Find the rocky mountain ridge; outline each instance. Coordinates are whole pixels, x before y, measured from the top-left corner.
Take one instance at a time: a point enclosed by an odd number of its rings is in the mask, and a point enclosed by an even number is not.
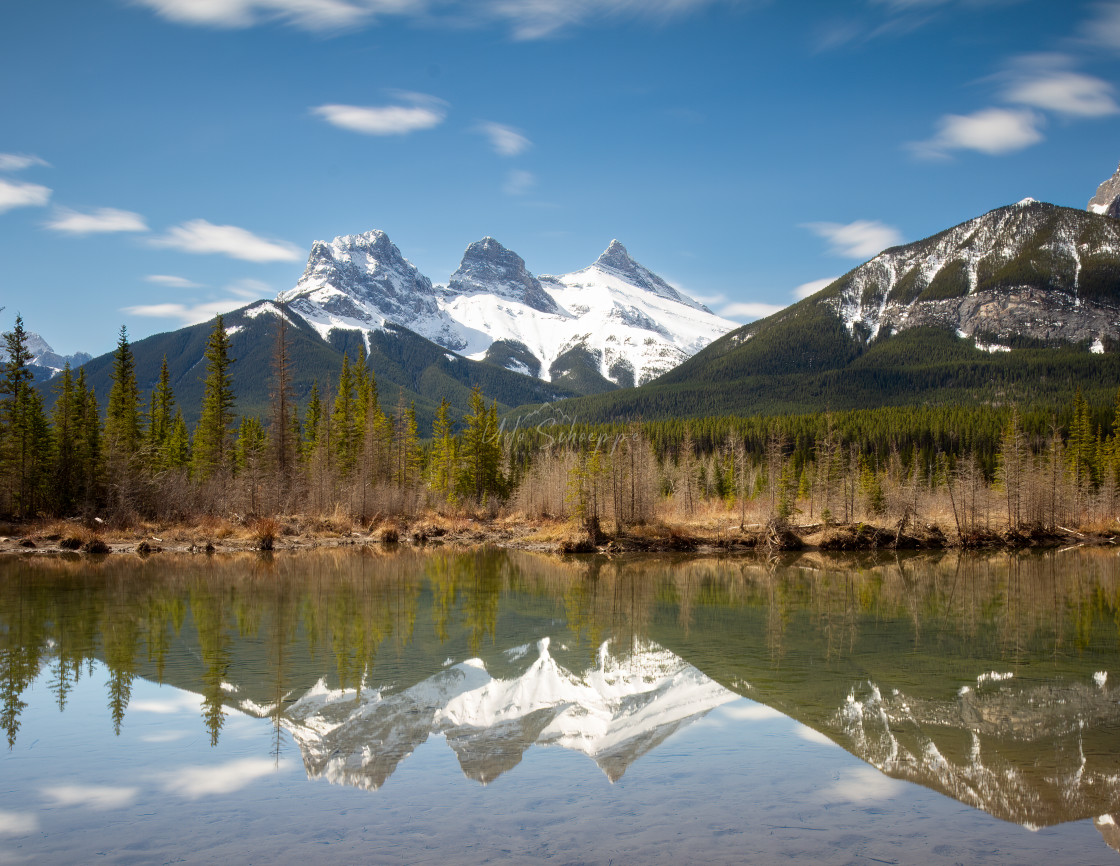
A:
[[[593,265],[570,274],[534,277],[521,257],[489,236],[470,245],[446,286],[435,285],[404,258],[384,232],[374,231],[313,244],[305,272],[295,287],[277,296],[327,340],[333,331],[356,331],[367,335],[391,325],[402,326],[456,353],[558,384],[579,379],[587,390],[604,390],[646,382],[665,372],[735,327],[636,262],[616,239]]]

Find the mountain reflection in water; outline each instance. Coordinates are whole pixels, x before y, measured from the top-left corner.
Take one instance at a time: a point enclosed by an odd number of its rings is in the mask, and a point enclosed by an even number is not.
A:
[[[687,723],[738,697],[667,651],[648,643],[622,659],[611,655],[608,642],[601,645],[595,666],[579,676],[565,669],[551,657],[547,636],[537,643],[538,656],[519,677],[494,679],[481,659],[468,659],[396,694],[385,695],[379,690],[330,690],[322,680],[286,710],[282,723],[300,746],[309,775],[359,787],[379,788],[403,760],[433,733],[443,734],[467,776],[485,784],[518,764],[531,744],[553,744],[585,753],[601,767],[611,781],[619,780],[629,765]]]
[[[823,735],[889,776],[919,783],[1005,820],[1032,827],[1092,817],[1104,840],[1116,848],[1120,789],[1120,560],[1111,551],[835,560],[809,554],[778,563],[707,559],[560,559],[506,551],[402,552],[332,552],[276,557],[105,559],[25,557],[0,562],[0,657],[3,691],[1,722],[11,748],[20,737],[24,692],[45,671],[59,710],[65,710],[69,691],[98,661],[108,667],[107,710],[116,731],[125,726],[132,684],[137,676],[185,689],[202,696],[202,724],[216,744],[230,709],[273,721],[278,753],[291,736],[310,776],[362,788],[378,789],[420,744],[442,735],[467,776],[485,784],[516,767],[531,746],[559,746],[589,755],[612,781],[679,729],[738,696],[765,704]]]

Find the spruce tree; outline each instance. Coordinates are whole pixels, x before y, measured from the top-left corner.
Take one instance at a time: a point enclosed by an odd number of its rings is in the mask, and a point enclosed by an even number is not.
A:
[[[166,445],[171,433],[175,400],[171,386],[166,354],[162,359],[159,378],[150,395],[145,446],[146,458],[151,469],[157,471],[166,467],[164,460]]]
[[[122,324],[115,352],[111,387],[109,395],[105,429],[106,448],[111,459],[127,461],[138,451],[141,439],[140,432],[139,394],[135,371],[135,364],[126,329]]]
[[[46,481],[50,446],[49,431],[40,396],[31,385],[33,375],[30,366],[32,356],[27,346],[28,335],[18,314],[13,331],[2,334],[7,354],[0,380],[0,481],[5,487],[7,511],[18,516],[28,516],[34,514],[41,500]]]
[[[229,468],[231,427],[233,419],[234,396],[230,369],[235,360],[229,354],[229,340],[220,314],[208,339],[204,358],[206,362],[205,388],[201,406],[200,418],[194,437],[193,459],[195,471],[199,477],[204,478]]]

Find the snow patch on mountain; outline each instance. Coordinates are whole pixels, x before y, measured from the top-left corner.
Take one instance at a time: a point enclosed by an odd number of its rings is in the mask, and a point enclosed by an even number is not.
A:
[[[882,334],[923,326],[954,329],[965,335],[982,334],[1000,336],[999,342],[988,340],[979,348],[1005,352],[1004,338],[1026,336],[1044,340],[1091,341],[1120,334],[1120,304],[1097,287],[1091,294],[1082,282],[1089,267],[1099,276],[1107,268],[1120,264],[1120,221],[1106,220],[1083,212],[1025,199],[1015,205],[1000,208],[922,241],[887,250],[843,277],[834,288],[816,302],[829,304],[851,335],[869,343]]]
[[[657,644],[642,643],[619,655],[612,652],[609,644],[601,645],[595,666],[580,675],[563,667],[552,657],[548,637],[538,641],[536,657],[521,674],[505,680],[491,676],[481,658],[460,662],[401,692],[389,695],[380,690],[332,690],[321,681],[289,707],[282,722],[301,749],[309,776],[368,789],[380,787],[403,760],[435,733],[443,735],[467,776],[486,784],[517,764],[532,745],[553,745],[578,751],[593,759],[613,782],[622,776],[631,763],[681,727],[738,697]],[[523,646],[506,654],[512,662],[529,654]]]
[[[535,277],[520,257],[490,237],[471,244],[447,286],[435,286],[406,260],[383,232],[375,231],[313,244],[306,269],[297,286],[277,297],[326,339],[333,330],[376,331],[395,323],[469,358],[482,361],[495,343],[515,344],[523,357],[502,360],[508,369],[548,379],[553,362],[572,349],[584,349],[597,363],[602,377],[615,381],[632,378],[638,384],[664,373],[737,325],[716,315],[633,260],[622,244],[615,240],[593,265],[568,275]]]

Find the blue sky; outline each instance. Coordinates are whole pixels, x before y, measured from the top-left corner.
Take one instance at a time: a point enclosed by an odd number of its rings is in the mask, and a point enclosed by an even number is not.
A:
[[[586,266],[616,237],[646,266],[740,322],[782,307],[818,281],[839,275],[888,245],[917,239],[1025,196],[1081,208],[1120,160],[1120,3],[1031,0],[879,0],[772,2],[720,0],[16,0],[0,16],[0,321],[7,330],[18,312],[60,352],[108,352],[122,323],[136,340],[293,287],[313,241],[379,228],[433,281],[445,282],[468,244],[488,234],[519,253],[534,273],[563,273]]]

